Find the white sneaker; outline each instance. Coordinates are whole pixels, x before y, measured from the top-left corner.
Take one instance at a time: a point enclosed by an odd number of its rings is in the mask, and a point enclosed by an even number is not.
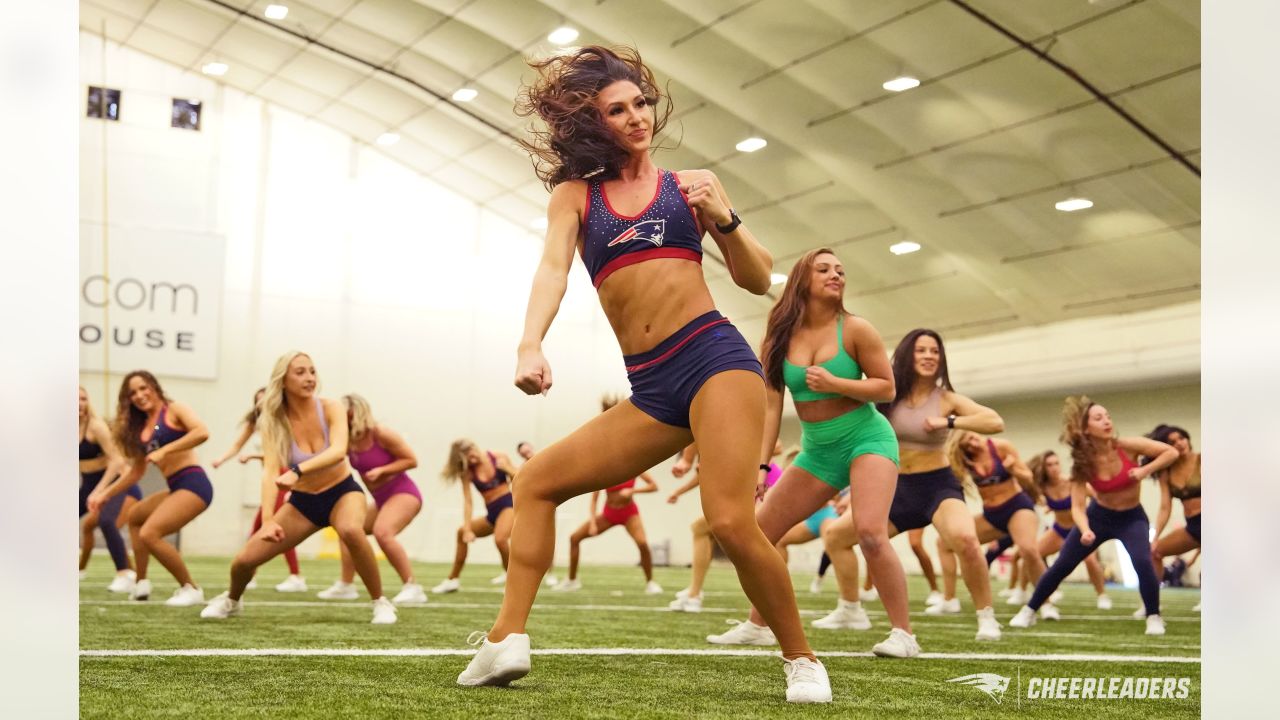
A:
[[[552,587],[557,584],[558,580],[556,576],[548,574],[544,580],[544,584],[548,587]]]
[[[505,585],[507,578],[507,574],[505,571],[498,575],[494,577],[490,580],[490,584],[497,586],[501,586]]]
[[[392,599],[392,603],[396,605],[409,604],[423,604],[428,602],[428,598],[422,586],[416,583],[406,583],[398,594]]]
[[[726,624],[735,625],[734,628],[718,635],[706,635],[706,640],[712,644],[729,645],[756,645],[761,646],[778,644],[774,634],[770,627],[757,625],[748,620],[737,623],[732,620],[726,620]]]
[[[1024,594],[1020,588],[1015,588],[1008,594],[1006,602],[1007,605],[1018,606],[1024,604],[1029,598],[1024,596]]]
[[[995,617],[993,608],[989,606],[988,607],[977,611],[978,625],[978,630],[975,636],[975,640],[982,641],[996,641],[1001,639],[1001,627]]]
[[[925,601],[926,607],[936,605],[943,602],[945,598],[941,592],[935,590],[930,592]]]
[[[382,624],[387,625],[397,623],[397,612],[395,606],[383,595],[372,602],[373,614],[371,624]]]
[[[1056,604],[1060,603],[1064,596],[1064,592],[1059,589],[1050,594],[1048,599],[1048,603]]]
[[[1134,612],[1131,616],[1135,619],[1142,619],[1148,616],[1146,614],[1145,606],[1140,605]]]
[[[874,602],[879,600],[879,596],[877,588],[873,587],[869,590],[863,590],[860,594],[860,602]]]
[[[872,651],[874,655],[881,657],[907,658],[916,657],[921,651],[915,635],[908,633],[900,628],[892,628],[887,638],[873,646]]]
[[[1190,609],[1194,612],[1200,613],[1201,611],[1201,604],[1199,601],[1196,605]]]
[[[444,594],[456,592],[460,589],[460,578],[448,578],[432,588],[431,592],[434,594]]]
[[[1057,607],[1047,601],[1040,609],[1039,614],[1041,619],[1052,621],[1058,621],[1062,618]]]
[[[828,703],[833,699],[828,676],[824,666],[820,662],[802,657],[794,660],[784,660],[784,669],[787,685],[786,698],[789,703]]]
[[[1013,594],[1017,590],[1014,588],[1004,588],[998,592],[998,596],[1003,598],[1008,597]]]
[[[866,630],[871,628],[871,622],[868,617],[860,602],[850,602],[840,598],[837,608],[826,616],[811,623],[813,627],[821,629],[831,629],[835,630],[842,629]]]
[[[465,686],[504,686],[528,674],[531,668],[530,655],[530,640],[527,634],[513,634],[498,643],[491,643],[482,635],[478,640],[480,647],[466,668],[457,678],[457,684]]]
[[[177,589],[169,599],[165,601],[165,606],[176,607],[187,607],[199,604],[204,604],[205,600],[203,590],[188,584]]]
[[[1013,628],[1019,628],[1024,629],[1033,626],[1036,622],[1036,614],[1032,609],[1027,606],[1023,606],[1013,618],[1009,622],[1009,626]]]
[[[574,591],[581,590],[582,585],[579,579],[569,579],[567,578],[562,580],[550,589],[557,592]]]
[[[88,575],[88,571],[86,570],[79,570],[79,580],[82,581],[86,579]]]
[[[333,583],[330,587],[317,593],[318,598],[328,600],[352,600],[358,598],[358,591],[353,583],[348,583],[338,580]]]
[[[664,592],[662,587],[654,581],[650,580],[646,585],[644,591],[645,595],[654,595],[661,594]]]
[[[149,579],[143,579],[136,582],[129,596],[129,600],[144,601],[148,600],[152,590],[152,585]]]
[[[820,594],[823,582],[823,577],[819,576],[815,576],[811,581],[809,587],[809,592],[812,594]]]
[[[275,586],[275,591],[283,593],[292,593],[305,592],[309,589],[304,578],[295,574],[291,574],[283,581]]]
[[[675,597],[678,599],[687,599],[689,596],[689,592],[690,588],[686,587],[686,588],[676,592]]]
[[[668,608],[673,611],[677,612],[700,613],[702,609],[702,597],[690,598],[678,598],[672,601],[668,604]]]
[[[961,605],[958,597],[949,599],[927,607],[924,612],[928,615],[934,616],[946,614],[955,614],[961,612]]]
[[[1147,616],[1146,621],[1146,627],[1145,634],[1161,636],[1165,634],[1166,629],[1164,620],[1159,614]]]
[[[1096,607],[1100,610],[1108,610],[1112,609],[1113,605],[1111,598],[1105,594],[1101,594],[1097,596]]]
[[[240,616],[242,609],[242,605],[241,601],[231,600],[227,594],[223,593],[215,597],[201,612],[200,617],[204,619],[226,619],[231,617]]]
[[[245,588],[246,591],[251,590],[257,589],[258,585],[257,581],[255,576],[247,584]]]
[[[106,589],[112,593],[127,593],[131,592],[136,582],[136,572],[132,570],[127,570],[122,573],[116,575]]]

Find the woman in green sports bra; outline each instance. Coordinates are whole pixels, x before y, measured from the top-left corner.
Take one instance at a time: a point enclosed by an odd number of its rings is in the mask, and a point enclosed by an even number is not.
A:
[[[767,410],[761,456],[761,479],[779,431],[784,388],[791,391],[802,427],[801,452],[757,510],[757,520],[769,541],[777,543],[787,531],[819,510],[842,489],[852,486],[850,512],[856,519],[863,551],[879,582],[881,597],[893,627],[888,639],[872,648],[877,655],[911,657],[920,651],[910,627],[905,576],[898,555],[888,544],[888,512],[896,489],[898,449],[895,433],[874,405],[894,397],[894,383],[888,355],[875,328],[866,320],[844,312],[845,270],[830,248],[821,248],[802,255],[791,271],[780,299],[770,313],[761,355],[765,374]],[[854,627],[853,617],[860,614],[857,573],[844,572],[833,557],[841,587],[841,606],[824,621],[828,627]],[[754,607],[750,620],[721,635],[707,637],[716,644],[771,644],[771,635]],[[846,614],[851,622],[840,623]]]

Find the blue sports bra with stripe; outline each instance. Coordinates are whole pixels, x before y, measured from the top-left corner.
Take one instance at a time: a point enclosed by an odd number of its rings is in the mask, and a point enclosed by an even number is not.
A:
[[[658,258],[677,258],[702,263],[702,231],[679,185],[675,172],[659,169],[657,186],[650,204],[636,216],[622,215],[613,209],[600,181],[589,181],[583,228],[583,242],[579,252],[597,290],[609,275],[622,267]]]

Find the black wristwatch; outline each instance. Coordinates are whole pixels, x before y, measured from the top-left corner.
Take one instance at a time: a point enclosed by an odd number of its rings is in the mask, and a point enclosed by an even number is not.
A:
[[[759,469],[767,472],[771,470],[771,469],[770,465],[765,464],[761,463],[763,464],[760,464]]]
[[[289,468],[299,479],[304,475],[300,468],[298,464],[292,464]]]
[[[957,418],[957,415],[953,413],[947,417],[947,426],[950,430],[955,428],[955,422]]]
[[[728,234],[736,230],[741,223],[741,219],[732,208],[730,210],[731,220],[729,224],[725,225],[716,224],[717,231],[722,234]]]

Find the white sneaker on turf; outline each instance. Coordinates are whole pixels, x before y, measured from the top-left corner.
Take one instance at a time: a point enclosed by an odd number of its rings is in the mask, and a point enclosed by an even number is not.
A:
[[[911,634],[900,628],[892,628],[887,638],[873,646],[872,651],[874,655],[881,657],[906,658],[916,657],[921,651],[915,635]]]
[[[255,576],[247,584],[245,588],[246,591],[251,590],[257,589],[258,585],[257,581]]]
[[[860,602],[850,602],[840,598],[837,608],[825,617],[812,622],[813,627],[821,629],[831,629],[836,630],[841,629],[866,630],[871,628],[871,622],[868,617]]]
[[[1201,612],[1201,604],[1199,601],[1196,605],[1191,608],[1192,611],[1197,613]]]
[[[675,593],[675,597],[678,599],[685,599],[689,597],[689,592],[690,588],[687,587]]]
[[[81,569],[83,570],[79,570],[79,580],[83,581],[84,580],[88,577],[88,572],[89,571]]]
[[[1034,625],[1036,621],[1036,614],[1029,606],[1023,606],[1013,618],[1009,622],[1009,626],[1013,628],[1028,628]]]
[[[668,604],[668,608],[673,611],[677,612],[700,613],[702,610],[702,597],[690,598],[678,598],[672,601]]]
[[[309,589],[304,578],[299,575],[294,574],[290,574],[285,580],[275,586],[275,591],[283,593],[292,593],[305,592]]]
[[[995,616],[993,607],[988,607],[977,611],[978,626],[978,630],[975,636],[975,640],[982,641],[996,641],[1001,639],[1001,627]]]
[[[130,593],[129,600],[143,601],[148,600],[152,590],[152,586],[149,579],[137,580]]]
[[[706,636],[707,641],[713,644],[728,645],[756,645],[760,646],[775,645],[777,641],[773,632],[769,627],[756,625],[748,619],[739,623],[733,620],[726,620],[726,624],[735,625],[735,627],[719,635],[714,634]]]
[[[650,595],[662,594],[664,592],[662,587],[654,581],[651,580],[647,582],[644,590],[645,594]]]
[[[1165,634],[1166,630],[1164,619],[1159,615],[1150,615],[1146,617],[1146,626],[1145,635],[1155,635],[1160,636]]]
[[[1063,591],[1059,589],[1050,594],[1048,599],[1048,603],[1057,604],[1063,599],[1064,595]]]
[[[240,616],[242,609],[242,605],[241,601],[231,600],[226,592],[215,597],[201,612],[200,617],[204,619],[226,619],[231,617]]]
[[[530,653],[530,642],[528,634],[518,634],[512,633],[499,643],[491,643],[482,633],[473,644],[479,644],[479,649],[466,668],[457,678],[457,684],[465,686],[504,686],[528,674],[531,668]]]
[[[582,586],[580,580],[567,578],[562,580],[550,589],[557,592],[574,591],[581,590]]]
[[[328,588],[317,593],[318,598],[328,600],[349,600],[356,599],[359,593],[354,584],[337,580]]]
[[[548,587],[552,587],[557,584],[558,580],[556,576],[548,574],[544,580],[544,584]]]
[[[1016,590],[1013,588],[1004,588],[998,592],[998,596],[1003,598],[1008,597],[1013,594]]]
[[[397,612],[395,606],[384,595],[373,601],[372,605],[373,613],[371,624],[395,624],[397,621]]]
[[[925,600],[926,607],[936,605],[943,602],[945,598],[941,592],[934,590],[929,593]]]
[[[188,584],[177,589],[169,599],[165,601],[165,606],[176,607],[187,607],[199,604],[204,604],[205,600],[203,590]]]
[[[1111,598],[1105,594],[1101,594],[1097,596],[1096,607],[1100,610],[1108,610],[1112,609],[1113,605]]]
[[[958,597],[949,599],[927,607],[924,612],[925,614],[933,616],[947,614],[955,614],[961,612],[961,605]]]
[[[416,583],[406,583],[401,590],[392,600],[393,604],[397,605],[408,604],[423,604],[428,602],[428,598],[422,586]]]
[[[505,585],[507,578],[507,574],[505,571],[500,574],[494,577],[490,580],[490,584],[498,586],[502,586]]]
[[[811,581],[809,587],[809,592],[812,594],[820,594],[823,582],[823,576],[815,576]]]
[[[1058,621],[1062,618],[1057,607],[1047,601],[1040,609],[1039,614],[1041,619],[1052,621]]]
[[[1133,612],[1132,617],[1135,619],[1142,619],[1148,616],[1146,614],[1145,606],[1141,605]]]
[[[824,666],[818,661],[802,657],[794,660],[784,660],[784,671],[786,675],[787,686],[786,697],[789,703],[824,703],[831,702],[832,696],[829,679]]]
[[[1006,600],[1006,604],[1016,606],[1024,604],[1029,598],[1025,596],[1020,588],[1014,588],[1009,594]]]
[[[443,594],[457,592],[460,588],[460,578],[448,578],[432,588],[431,592],[434,594]]]
[[[874,587],[869,590],[863,590],[860,594],[860,602],[874,602],[879,600],[878,590]]]
[[[106,589],[112,593],[130,593],[136,583],[136,573],[132,570],[127,570],[122,573],[116,575]]]

